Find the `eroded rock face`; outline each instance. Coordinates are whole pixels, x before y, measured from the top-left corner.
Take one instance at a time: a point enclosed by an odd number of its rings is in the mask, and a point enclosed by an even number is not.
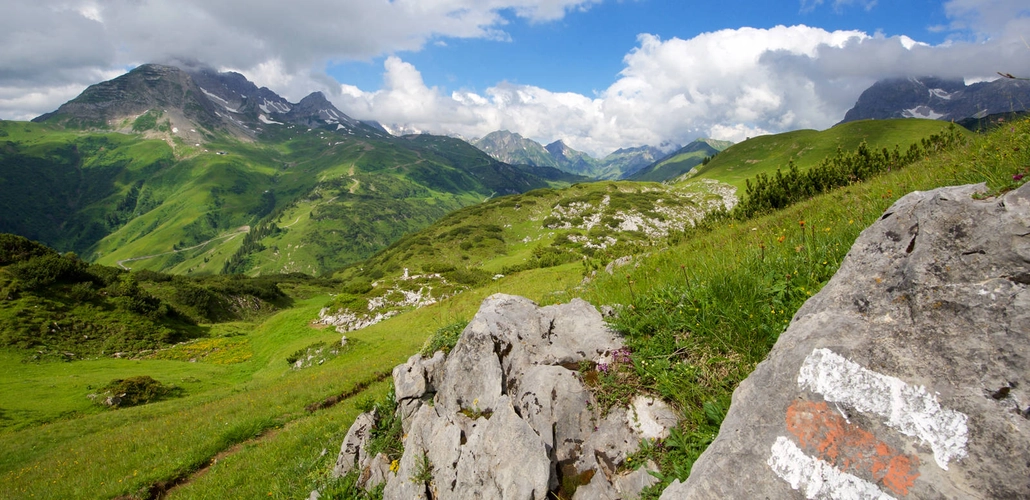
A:
[[[561,478],[573,475],[590,483],[582,487],[584,492],[597,491],[614,498],[634,498],[655,479],[642,469],[631,473],[623,471],[627,456],[636,451],[641,439],[668,431],[661,426],[675,426],[674,414],[660,403],[640,401],[640,410],[615,409],[602,419],[596,400],[578,374],[578,363],[595,362],[623,345],[605,325],[599,312],[583,300],[542,308],[525,298],[499,294],[487,298],[448,357],[439,352],[428,360],[416,355],[394,370],[395,391],[405,433],[404,452],[396,473],[386,473],[385,498],[470,498],[543,499],[559,487]],[[342,447],[340,463],[355,463],[360,446],[347,446],[365,423],[360,417]]]
[[[765,361],[739,386],[718,437],[696,463],[686,484],[675,483],[664,491],[664,498],[1030,498],[1030,278],[1030,184],[1002,198],[980,201],[971,198],[983,186],[966,186],[913,193],[901,199],[859,237],[835,277],[802,307]]]

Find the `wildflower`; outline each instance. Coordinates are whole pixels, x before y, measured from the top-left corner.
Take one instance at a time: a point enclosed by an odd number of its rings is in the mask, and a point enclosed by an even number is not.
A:
[[[1016,173],[1018,174],[1013,175],[1013,181],[1018,181],[1024,178],[1024,174],[1020,173]]]
[[[777,242],[780,243],[784,242],[786,237],[785,235],[781,235],[781,236],[777,238]]]
[[[395,473],[398,472],[399,468],[399,460],[395,459],[391,462],[390,467],[390,471]]]
[[[799,222],[799,226],[803,228],[805,226],[805,222],[804,220],[800,220]]]

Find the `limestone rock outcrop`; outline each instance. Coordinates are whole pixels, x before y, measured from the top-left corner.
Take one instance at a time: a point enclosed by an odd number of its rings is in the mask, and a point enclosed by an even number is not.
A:
[[[911,193],[901,199],[859,237],[834,278],[800,309],[769,355],[738,388],[718,437],[696,462],[687,481],[669,486],[662,499],[729,498],[813,498],[883,499],[894,498],[1030,498],[1030,290],[1030,184],[997,199],[974,200],[982,184]]]
[[[607,328],[596,309],[578,298],[567,304],[540,307],[525,298],[499,294],[487,298],[447,357],[440,351],[427,360],[416,354],[393,371],[397,409],[405,433],[404,452],[394,472],[386,474],[385,498],[462,498],[542,499],[550,497],[564,479],[582,483],[574,498],[635,498],[643,488],[658,481],[644,469],[630,470],[625,459],[639,448],[640,439],[660,437],[676,424],[676,414],[660,401],[640,396],[630,408],[614,408],[604,416],[578,370],[580,363],[593,363],[623,346],[621,340]],[[343,474],[358,466],[362,474],[376,462],[362,455],[361,436],[366,434],[372,415],[363,415],[356,420],[343,444],[336,473]]]

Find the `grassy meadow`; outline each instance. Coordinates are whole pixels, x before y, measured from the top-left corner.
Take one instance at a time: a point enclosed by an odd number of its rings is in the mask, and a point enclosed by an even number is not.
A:
[[[569,238],[577,229],[545,223],[545,206],[612,195],[609,182],[495,199],[488,204],[464,209],[422,232],[407,236],[370,260],[336,273],[345,287],[399,274],[404,266],[420,270],[448,261],[491,274],[507,270],[503,278],[478,280],[464,292],[349,334],[347,346],[323,363],[294,371],[285,359],[313,344],[339,345],[340,333],[310,325],[324,305],[338,302],[341,296],[283,287],[294,299],[293,306],[267,315],[211,325],[208,337],[173,348],[164,358],[98,359],[69,362],[25,362],[24,353],[9,349],[0,352],[0,498],[152,498],[161,493],[170,498],[304,498],[313,487],[339,492],[340,481],[328,476],[347,428],[359,411],[388,393],[390,370],[416,352],[436,330],[471,318],[483,298],[497,292],[524,295],[545,305],[582,297],[597,306],[611,305],[620,312],[610,324],[621,333],[632,351],[631,360],[594,377],[606,404],[618,404],[642,392],[660,395],[680,412],[684,419],[669,439],[644,445],[633,464],[652,458],[661,466],[662,484],[645,492],[653,499],[672,478],[686,478],[695,459],[716,434],[735,386],[762,360],[801,304],[832,276],[859,233],[904,193],[955,184],[986,182],[994,191],[1014,187],[1014,174],[1030,174],[1030,122],[1022,120],[985,135],[969,135],[962,144],[866,182],[850,185],[750,219],[734,218],[732,212],[652,241],[637,234],[637,243],[586,256],[583,245]],[[716,156],[701,174],[674,186],[654,185],[654,189],[696,190],[698,179],[713,178],[739,187],[746,176],[785,166],[790,155],[812,159],[811,166],[841,146],[853,149],[863,140],[889,148],[939,131],[948,124],[919,122],[925,135],[892,136],[893,122],[859,122],[830,130],[840,138],[820,140],[821,146],[790,147],[802,140],[784,135],[751,139]],[[143,375],[183,389],[181,396],[134,407],[111,409],[93,403],[86,396],[113,379]],[[777,141],[758,156],[730,165],[736,148]],[[603,263],[630,253],[630,263],[606,273]],[[565,257],[535,266],[522,264],[552,251]],[[626,188],[627,201],[656,204],[649,197]],[[282,224],[303,220],[303,215],[284,212]]]

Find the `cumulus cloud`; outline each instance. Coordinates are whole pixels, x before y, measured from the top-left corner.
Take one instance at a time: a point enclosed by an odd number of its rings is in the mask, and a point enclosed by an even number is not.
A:
[[[973,38],[981,40],[1012,36],[1017,39],[1027,36],[1030,25],[1030,6],[1023,0],[950,0],[944,3],[945,12],[951,20],[950,29],[965,31]]]
[[[363,89],[331,79],[323,69],[337,60],[365,60],[459,38],[506,39],[505,26],[516,16],[531,22],[550,22],[576,10],[587,9],[602,0],[366,0],[344,2],[255,0],[147,0],[35,0],[6,7],[0,29],[0,117],[22,119],[52,110],[89,84],[110,78],[137,63],[191,59],[222,69],[233,69],[295,102],[312,91],[321,90],[344,111],[359,119],[375,119],[397,130],[453,134],[472,139],[504,128],[543,142],[558,140],[600,157],[620,147],[686,142],[702,136],[739,141],[746,137],[801,128],[826,128],[839,121],[864,89],[880,78],[933,75],[978,80],[992,77],[999,71],[1030,76],[1030,49],[1022,38],[1030,31],[1030,9],[1023,0],[949,0],[944,4],[949,38],[941,45],[929,45],[907,37],[800,26],[729,29],[700,34],[688,39],[642,34],[624,57],[622,70],[607,88],[590,96],[501,81],[485,90],[446,90],[426,84],[417,67],[394,55],[384,59],[382,89]],[[875,0],[802,0],[801,9],[814,9],[828,2],[834,8],[875,8]]]
[[[143,63],[195,59],[217,68],[232,68],[269,76],[269,84],[285,78],[296,84],[325,81],[324,66],[333,61],[367,59],[399,51],[418,50],[430,42],[446,38],[505,38],[504,27],[513,15],[536,23],[560,19],[569,11],[586,9],[601,0],[358,0],[344,1],[298,0],[286,3],[276,0],[104,0],[36,0],[5,5],[0,25],[0,95],[44,94],[52,97],[38,100],[35,115],[60,106],[61,89],[73,86],[84,89],[98,74]],[[28,109],[21,105],[29,99],[0,100],[0,116],[19,119]],[[270,74],[272,68],[278,69],[279,75]]]
[[[932,75],[977,80],[989,78],[999,70],[1030,75],[1030,49],[1009,35],[976,41],[950,41],[935,47],[904,36],[888,37],[856,31],[831,31],[805,26],[779,26],[768,29],[743,28],[704,33],[689,39],[662,39],[654,35],[639,35],[637,46],[624,57],[624,67],[613,84],[593,97],[567,93],[555,93],[536,86],[501,83],[480,94],[464,90],[447,94],[424,84],[416,68],[394,57],[385,61],[385,88],[370,93],[346,84],[337,103],[344,111],[360,117],[380,120],[401,130],[417,130],[479,137],[495,130],[508,129],[544,143],[559,139],[576,148],[600,157],[620,147],[673,142],[683,144],[701,136],[736,141],[749,137],[803,128],[825,129],[840,120],[865,89],[878,79]],[[1000,34],[1011,28],[1012,22],[997,27]],[[1007,10],[1009,17],[1020,11]]]
[[[836,97],[831,88],[822,88],[799,71],[783,72],[769,54],[812,60],[826,47],[844,48],[858,44],[870,37],[857,31],[828,31],[804,26],[763,29],[746,28],[706,33],[688,40],[674,38],[665,41],[653,35],[640,35],[637,47],[624,57],[625,66],[615,83],[595,97],[553,92],[534,86],[503,83],[487,89],[484,96],[464,90],[447,95],[424,84],[415,67],[394,57],[385,61],[385,88],[369,93],[344,85],[337,105],[355,116],[380,120],[397,128],[457,134],[474,138],[499,129],[508,129],[543,142],[560,139],[575,148],[601,156],[621,147],[668,142],[683,143],[702,136],[738,141],[750,136],[796,128],[825,127],[840,119],[850,103]]]

